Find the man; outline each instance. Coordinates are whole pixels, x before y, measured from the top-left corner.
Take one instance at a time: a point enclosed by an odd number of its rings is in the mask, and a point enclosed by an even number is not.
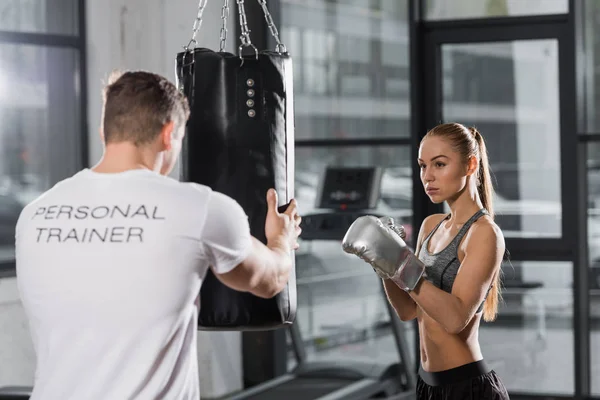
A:
[[[32,400],[41,399],[196,399],[200,398],[196,345],[200,286],[208,268],[227,286],[265,298],[274,296],[286,287],[292,262],[291,249],[297,249],[300,219],[294,199],[284,213],[277,212],[277,194],[271,189],[267,195],[268,211],[265,226],[267,246],[250,235],[248,218],[238,202],[203,185],[179,182],[168,177],[178,158],[189,112],[185,98],[163,77],[148,72],[128,72],[112,77],[104,92],[102,135],[105,145],[104,157],[95,167],[83,170],[56,185],[24,209],[17,224],[16,245],[17,277],[24,308],[29,320],[37,361]]]

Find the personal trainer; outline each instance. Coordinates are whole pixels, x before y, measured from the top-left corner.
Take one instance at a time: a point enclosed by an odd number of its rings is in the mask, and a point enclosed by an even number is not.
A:
[[[203,185],[180,182],[168,176],[178,160],[190,111],[185,97],[164,77],[143,70],[112,74],[104,90],[101,136],[105,146],[102,160],[92,168],[83,170],[57,184],[23,209],[16,227],[16,262],[18,287],[29,324],[37,359],[32,400],[107,399],[200,399],[196,344],[200,288],[209,267],[227,287],[270,299],[285,288],[292,266],[292,250],[297,249],[301,221],[295,200],[291,201],[285,212],[277,212],[277,194],[273,188],[266,193],[268,208],[265,224],[266,245],[250,235],[248,216],[236,201]]]

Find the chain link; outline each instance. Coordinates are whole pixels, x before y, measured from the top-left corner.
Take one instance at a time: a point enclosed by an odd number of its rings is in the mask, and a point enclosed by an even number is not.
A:
[[[238,7],[240,27],[241,27],[241,34],[240,39],[243,46],[251,46],[250,30],[248,29],[247,20],[244,3],[244,0],[236,0]]]
[[[225,50],[227,37],[227,21],[229,14],[229,5],[228,0],[224,0],[224,3],[221,11],[222,27],[220,33],[220,52],[223,52]]]
[[[284,53],[287,51],[285,45],[280,41],[279,34],[271,15],[269,11],[265,0],[257,0],[262,8],[264,13],[265,19],[270,30],[277,43],[276,47],[276,51],[280,53]]]
[[[198,10],[196,18],[194,21],[192,37],[188,43],[184,48],[187,51],[191,49],[190,46],[193,45],[195,46],[197,44],[196,37],[199,30],[202,24],[202,19],[203,13],[206,7],[208,0],[199,0]]]
[[[240,58],[243,47],[253,47],[255,51],[256,57],[258,57],[258,51],[251,41],[244,4],[244,0],[236,0],[238,7],[241,32],[240,38],[241,44],[239,48]],[[276,27],[267,5],[266,0],[257,0],[263,10],[266,21],[270,31],[276,42],[276,51],[280,53],[287,51],[285,45],[281,42],[278,31]],[[193,30],[191,39],[184,48],[187,51],[191,50],[197,43],[196,38],[202,24],[202,19],[208,0],[199,0],[197,15],[193,25]],[[224,0],[221,12],[222,25],[220,33],[220,52],[225,50],[227,35],[227,21],[229,14],[229,0]]]
[[[243,47],[254,47],[255,55],[258,60],[258,51],[256,47],[252,44],[250,36],[250,30],[248,29],[247,20],[244,3],[244,0],[236,0],[238,7],[239,19],[241,30],[240,41],[241,39],[241,44],[239,47],[239,57],[242,58],[242,53]]]

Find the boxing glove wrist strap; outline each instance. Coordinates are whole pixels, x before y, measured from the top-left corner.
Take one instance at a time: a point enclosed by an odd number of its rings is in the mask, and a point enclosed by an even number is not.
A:
[[[390,279],[399,287],[405,291],[409,292],[414,290],[422,278],[425,278],[425,265],[411,252],[404,259],[401,265]]]

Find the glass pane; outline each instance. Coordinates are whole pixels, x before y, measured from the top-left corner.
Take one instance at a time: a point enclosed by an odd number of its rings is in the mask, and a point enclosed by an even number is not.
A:
[[[408,137],[410,133],[410,103],[408,25],[408,0],[389,0],[370,2],[366,0],[354,1],[301,2],[294,0],[281,0],[281,37],[294,58],[296,134],[297,139],[365,138],[384,137]]]
[[[57,182],[71,175],[81,167],[81,139],[80,108],[78,76],[78,52],[72,49],[50,48],[21,45],[0,44],[0,130],[0,268],[14,263],[14,235],[15,223],[23,206]]]
[[[597,111],[600,106],[600,7],[600,1],[585,1],[581,3],[584,10],[585,39],[584,37],[585,55],[583,58],[585,73],[584,72],[585,88],[584,92],[586,99],[585,106],[585,110],[578,110],[585,113],[585,125],[580,133],[600,133],[600,113]]]
[[[297,253],[298,321],[304,343],[310,343],[307,353],[310,359],[336,362],[351,359],[393,363],[399,361],[390,326],[390,319],[380,280],[369,266],[359,259],[343,252],[340,246],[340,240],[302,241],[300,249]],[[412,202],[411,153],[409,147],[366,147],[296,148],[296,175],[295,192],[304,222],[312,213],[324,211],[315,206],[320,175],[327,166],[361,167],[368,166],[379,166],[384,168],[381,191],[382,198],[374,212],[393,217],[406,228],[410,241],[417,232],[412,226]],[[409,352],[413,351],[414,336],[413,325],[407,322],[407,340],[410,345]]]
[[[78,11],[78,0],[0,0],[0,31],[11,31],[33,33],[45,33],[69,35],[78,35],[78,29],[79,20]]]
[[[530,394],[540,393],[549,394],[570,395],[574,394],[573,365],[573,319],[572,264],[568,262],[512,262],[503,265],[503,280],[502,299],[497,320],[490,323],[482,323],[480,331],[480,341],[484,357],[489,364],[499,375],[509,391]]]
[[[443,118],[445,122],[456,121],[479,129],[486,141],[496,193],[494,207],[498,215],[497,220],[506,237],[529,238],[535,237],[558,238],[562,236],[561,222],[562,214],[560,167],[560,123],[558,63],[558,42],[552,39],[507,42],[461,44],[446,44],[442,45],[443,87]]]
[[[450,0],[425,0],[425,19],[430,20],[462,19],[496,17],[529,16],[538,15],[561,14],[569,12],[569,0]]]
[[[587,175],[588,191],[588,255],[590,267],[589,272],[590,308],[590,322],[591,330],[590,334],[591,358],[591,377],[600,377],[600,266],[600,143],[588,143],[588,177]],[[600,396],[600,379],[592,379],[592,394],[596,396]]]

